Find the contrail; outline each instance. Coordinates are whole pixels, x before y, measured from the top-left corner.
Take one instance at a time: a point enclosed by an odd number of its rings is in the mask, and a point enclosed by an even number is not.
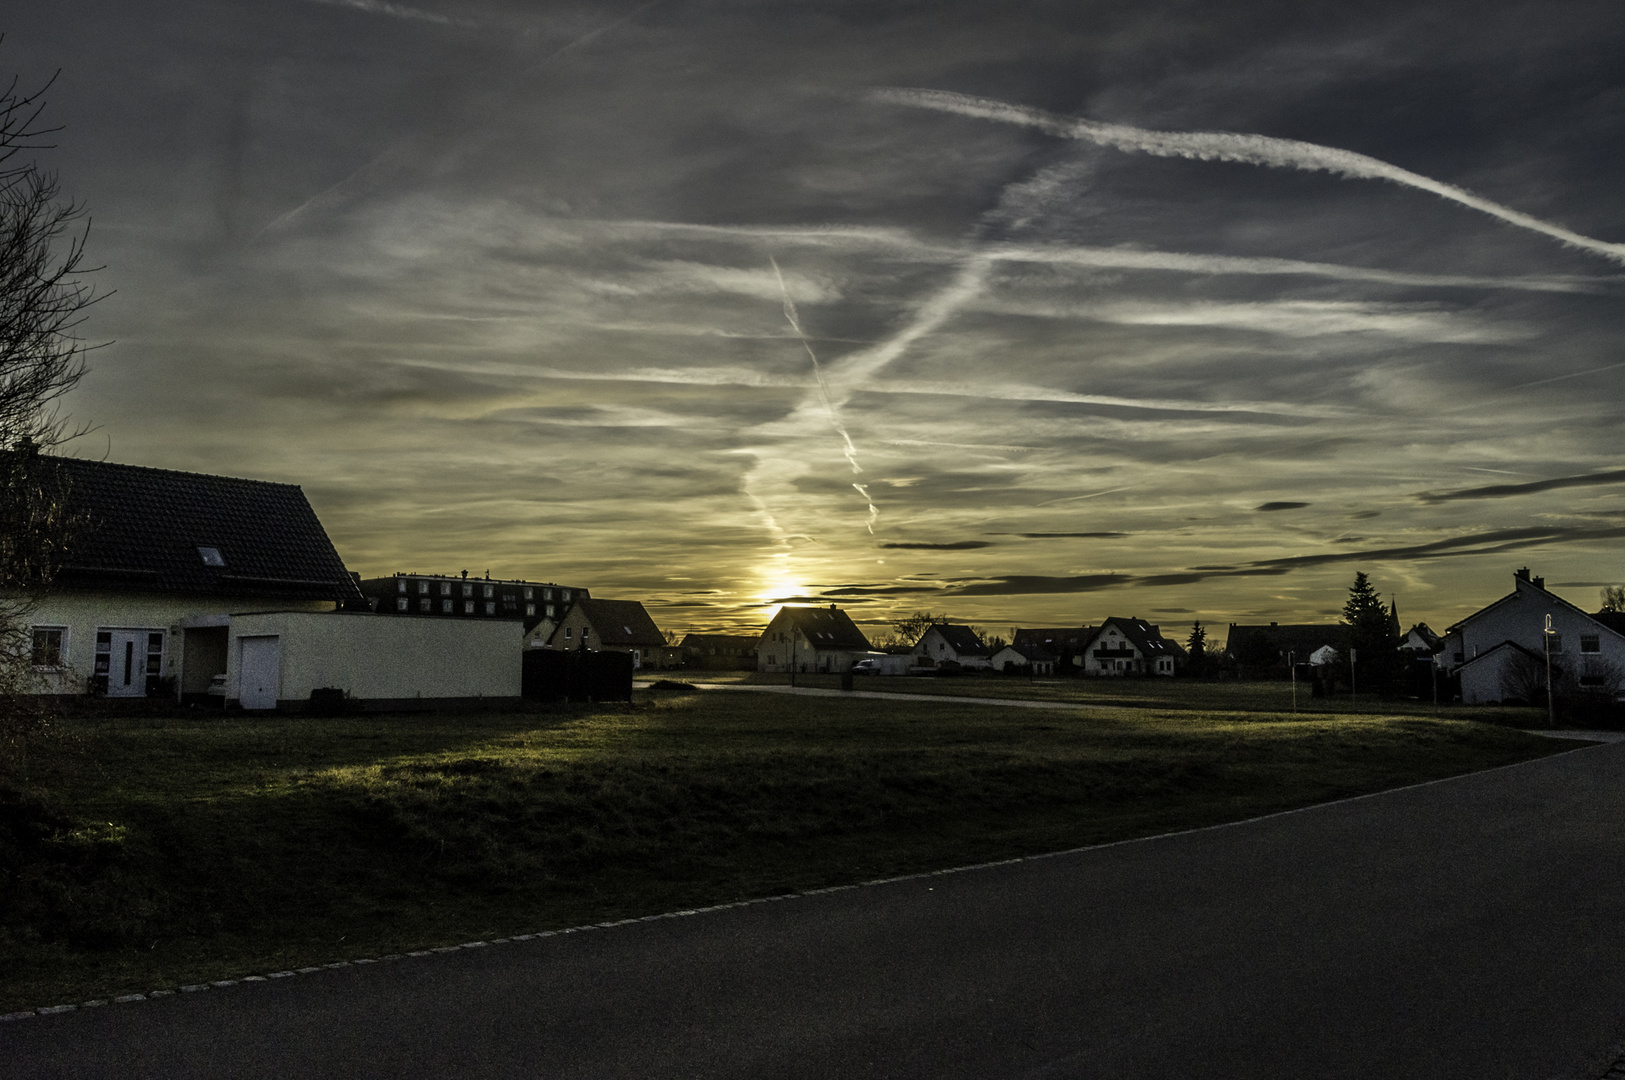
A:
[[[404,19],[424,21],[448,26],[477,27],[477,23],[464,19],[458,19],[422,9],[387,3],[380,0],[308,0],[312,2],[330,6],[349,8]]]
[[[952,92],[924,89],[884,88],[870,92],[875,100],[1030,127],[1061,138],[1085,141],[1127,152],[1201,160],[1216,160],[1309,171],[1325,171],[1345,177],[1384,180],[1422,190],[1532,231],[1547,235],[1575,248],[1594,252],[1625,265],[1625,244],[1601,241],[1502,205],[1458,188],[1363,154],[1296,140],[1256,135],[1213,132],[1167,132],[1061,116],[1042,110]]]
[[[843,440],[845,456],[855,474],[863,471],[857,459],[857,451],[840,416],[838,408],[832,399],[822,367],[799,321],[799,315],[776,260],[770,252],[769,256],[783,299],[783,311],[790,325],[800,340],[811,361],[821,398],[829,415],[830,423]],[[862,495],[868,505],[869,515],[867,526],[872,535],[879,513],[865,485],[853,481],[852,486]]]
[[[300,217],[309,209],[339,202],[372,173],[386,171],[385,166],[399,166],[421,160],[420,151],[407,140],[402,140],[372,158],[340,180],[272,220],[255,233],[254,240],[278,229]],[[583,34],[527,65],[509,85],[509,89],[519,85],[543,65],[590,44],[605,34],[626,24],[664,0],[647,0],[631,12]],[[386,10],[390,14],[406,17],[410,9],[399,9],[376,0],[338,0],[339,6],[355,6],[370,10]],[[474,132],[463,135],[451,152],[455,152],[472,141]]]

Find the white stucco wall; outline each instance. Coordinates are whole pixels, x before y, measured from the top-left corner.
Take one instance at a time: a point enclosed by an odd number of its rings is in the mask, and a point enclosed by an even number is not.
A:
[[[226,597],[188,596],[181,594],[63,589],[48,595],[25,619],[31,627],[60,627],[64,629],[63,667],[39,673],[38,693],[85,694],[93,668],[97,630],[140,629],[165,632],[163,676],[180,675],[180,653],[176,631],[184,618],[203,615],[293,609],[314,612],[330,611],[333,601],[296,602]]]
[[[1547,616],[1551,615],[1551,627],[1561,638],[1551,655],[1555,666],[1585,675],[1587,665],[1610,664],[1625,669],[1625,637],[1589,618],[1584,612],[1515,575],[1515,593],[1469,617],[1446,635],[1444,647],[1435,657],[1441,666],[1452,671],[1508,639],[1539,655],[1544,655],[1543,633]],[[1473,665],[1462,672],[1462,700],[1466,704],[1500,701],[1500,662],[1511,662],[1514,650],[1502,650],[1498,660]],[[1582,652],[1582,637],[1597,636],[1598,652]]]
[[[226,691],[227,701],[238,700],[241,688],[242,637],[278,636],[280,643],[280,681],[277,700],[290,704],[307,702],[312,689],[335,687],[361,701],[402,701],[420,699],[519,698],[521,690],[522,623],[479,619],[419,619],[356,613],[277,612],[233,616],[230,623]]]

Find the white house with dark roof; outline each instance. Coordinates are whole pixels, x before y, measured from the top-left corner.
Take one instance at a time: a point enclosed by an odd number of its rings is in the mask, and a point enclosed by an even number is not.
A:
[[[227,635],[223,625],[184,632],[184,621],[248,611],[329,611],[361,594],[298,486],[42,455],[34,466],[42,483],[66,491],[69,512],[81,521],[71,536],[66,559],[49,593],[29,614],[35,665],[42,692],[69,694],[96,692],[112,697],[139,697],[171,688],[174,694],[207,692],[215,676],[227,671]]]
[[[675,666],[680,660],[681,650],[668,646],[664,635],[639,601],[590,598],[577,598],[544,643],[546,648],[562,651],[620,651],[631,655],[634,668]]]
[[[992,667],[991,652],[972,627],[952,624],[935,624],[927,629],[911,650],[917,666],[935,666],[950,662],[966,669],[984,670]]]
[[[990,663],[993,670],[1009,673],[1019,673],[1037,676],[1050,676],[1054,674],[1057,659],[1056,655],[1038,646],[1011,644],[1003,647],[991,656]]]
[[[1462,701],[1467,704],[1496,702],[1518,696],[1513,685],[1517,668],[1533,663],[1543,668],[1549,653],[1555,680],[1570,679],[1582,689],[1617,683],[1625,668],[1625,635],[1606,618],[1591,615],[1546,589],[1543,577],[1532,576],[1527,567],[1514,572],[1514,591],[1447,628],[1434,658],[1441,670],[1460,676]]]
[[[1123,676],[1128,675],[1173,676],[1183,652],[1178,645],[1162,637],[1159,627],[1136,618],[1109,617],[1100,624],[1084,645],[1083,674],[1087,676]]]
[[[827,607],[782,606],[764,630],[756,645],[757,670],[763,672],[844,672],[859,660],[869,658],[873,650],[868,640],[844,611],[832,604]]]
[[[67,510],[81,522],[70,535],[65,562],[48,591],[28,612],[37,689],[52,694],[104,694],[111,698],[166,696],[258,709],[305,708],[322,689],[366,708],[392,708],[468,702],[488,705],[520,698],[520,625],[515,622],[458,626],[429,620],[388,619],[370,614],[354,577],[345,567],[300,488],[292,485],[91,461],[41,456],[34,465],[41,483],[66,493]]]

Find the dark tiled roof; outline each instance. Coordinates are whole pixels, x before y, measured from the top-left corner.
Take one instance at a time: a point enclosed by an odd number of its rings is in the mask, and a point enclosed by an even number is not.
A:
[[[1028,645],[1010,645],[1002,648],[993,655],[997,656],[1006,650],[1014,652],[1030,662],[1053,662],[1059,659],[1056,655],[1041,647]]]
[[[1625,635],[1625,611],[1602,611],[1589,615],[1593,620],[1618,633]]]
[[[1302,663],[1314,652],[1328,645],[1340,651],[1344,646],[1347,627],[1341,624],[1276,624],[1258,625],[1230,624],[1223,651],[1233,656],[1243,637],[1255,631],[1265,635],[1284,659],[1288,653],[1294,653]]]
[[[758,636],[692,633],[685,635],[680,644],[683,649],[717,649],[726,652],[754,652],[759,639]]]
[[[989,656],[990,652],[970,626],[947,624],[936,624],[926,631],[935,630],[958,656]]]
[[[842,609],[831,607],[786,607],[780,609],[815,648],[871,651],[870,642]]]
[[[1107,617],[1096,631],[1094,637],[1098,638],[1108,625],[1116,626],[1145,658],[1168,656],[1179,658],[1184,652],[1177,644],[1161,636],[1159,627],[1135,618]]]
[[[666,645],[665,637],[639,601],[590,598],[578,601],[575,606],[580,608],[600,645],[613,647],[618,646],[656,647]]]
[[[1017,628],[1014,637],[1014,645],[1024,648],[1041,648],[1062,655],[1071,655],[1082,650],[1096,628],[1091,626],[1068,628]]]
[[[62,586],[137,589],[224,596],[345,600],[360,599],[359,591],[299,486],[78,459],[39,457],[36,467],[54,475],[67,487],[69,508],[85,522],[70,543],[66,564],[56,580]],[[208,565],[199,547],[216,549],[223,565]]]

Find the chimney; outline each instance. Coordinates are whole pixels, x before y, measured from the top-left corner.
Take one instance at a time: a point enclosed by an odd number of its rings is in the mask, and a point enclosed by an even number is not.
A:
[[[831,602],[829,610],[833,612],[834,611],[838,610],[837,604]]]
[[[1538,589],[1544,590],[1544,576],[1537,576],[1532,579],[1532,584]]]
[[[1530,571],[1528,567],[1523,567],[1515,570],[1515,578],[1526,582],[1530,581]]]

